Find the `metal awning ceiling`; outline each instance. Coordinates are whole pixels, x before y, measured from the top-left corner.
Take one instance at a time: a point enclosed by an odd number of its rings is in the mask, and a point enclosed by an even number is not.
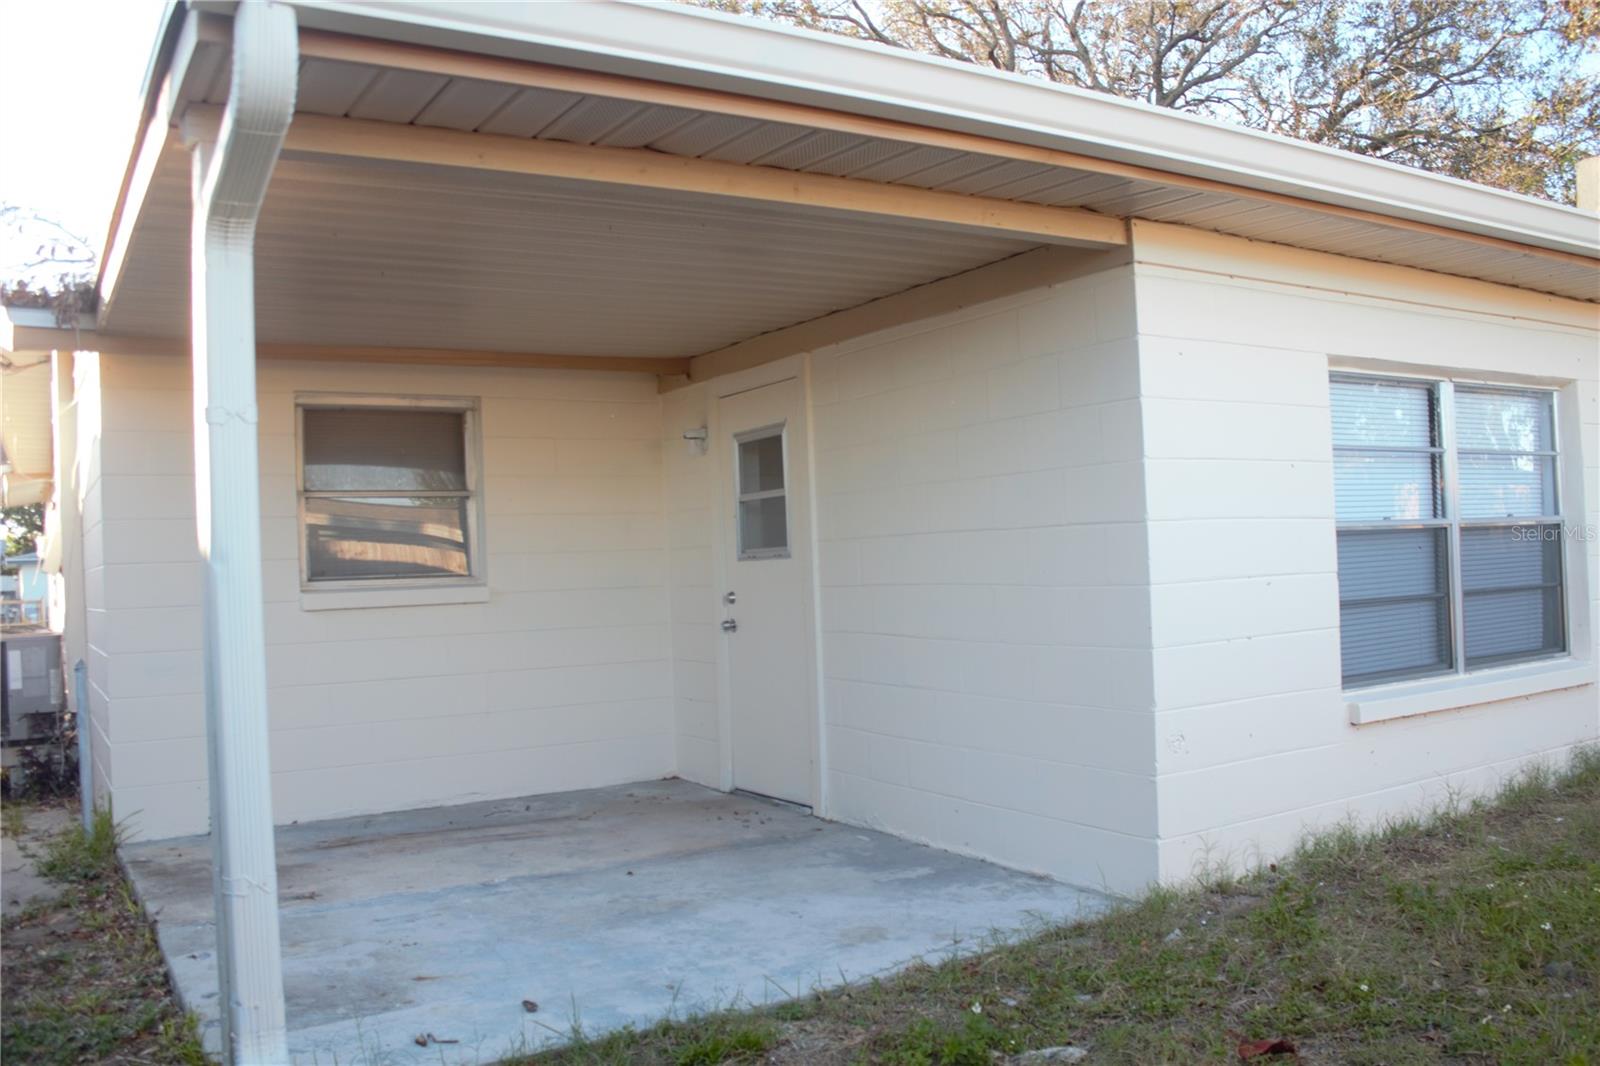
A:
[[[443,167],[304,156],[289,150],[274,179],[261,226],[258,327],[265,341],[561,352],[582,355],[691,355],[1016,254],[1039,242],[936,229],[920,222],[662,191]],[[617,149],[1013,202],[1182,224],[1242,237],[1449,273],[1581,299],[1600,299],[1595,262],[1264,194],[1247,195],[1214,182],[1108,172],[1062,164],[1063,153],[1019,146],[1009,155],[865,133],[855,129],[761,117],[764,100],[690,92],[696,106],[648,99],[654,84],[431,49],[399,49],[389,64],[341,57],[379,54],[358,39],[304,30],[297,111],[302,115]],[[169,139],[130,232],[124,270],[100,328],[104,332],[178,337],[187,323],[188,153]],[[226,99],[229,73],[225,33],[201,37],[168,112]]]
[[[794,124],[695,111],[678,107],[309,57],[302,62],[299,112],[610,147],[642,148],[674,155],[843,177],[1059,207],[1079,207],[1107,215],[1183,224],[1243,237],[1403,265],[1413,265],[1585,299],[1598,297],[1595,265],[1553,262],[1535,255],[1484,247],[1446,236],[1392,228],[1373,221],[1346,219],[1293,205],[980,153],[911,144]],[[226,70],[219,70],[206,99],[226,94]]]
[[[341,164],[284,160],[273,175],[258,237],[257,306],[259,335],[267,342],[544,352],[610,356],[687,356],[1014,255],[1033,245],[880,221],[843,220],[829,213],[740,205],[648,190],[627,190],[456,169],[370,162]],[[176,146],[157,183],[162,195],[146,201],[131,252],[131,269],[101,331],[132,335],[183,336],[187,327],[187,154]]]

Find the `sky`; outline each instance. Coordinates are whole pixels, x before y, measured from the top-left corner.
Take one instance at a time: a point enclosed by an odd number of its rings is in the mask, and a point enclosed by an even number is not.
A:
[[[162,0],[0,0],[0,41],[6,42],[0,66],[0,204],[28,208],[62,223],[70,232],[83,236],[97,253],[101,248],[132,143],[139,109],[141,83],[164,7]],[[31,255],[39,239],[0,226],[0,280],[21,277],[20,263]]]

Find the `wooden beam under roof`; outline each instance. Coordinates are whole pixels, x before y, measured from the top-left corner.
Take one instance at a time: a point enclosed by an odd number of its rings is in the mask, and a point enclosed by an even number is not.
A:
[[[662,380],[662,391],[772,362],[794,354],[811,351],[893,327],[1130,264],[1129,249],[1114,248],[1091,252],[1055,247],[1042,247],[993,263],[933,281],[758,336],[692,358],[686,378]]]
[[[284,157],[369,160],[446,167],[686,193],[772,205],[811,208],[910,222],[990,236],[1082,247],[1126,246],[1129,236],[1125,220],[1080,209],[1010,201],[848,178],[678,156],[643,149],[604,147],[376,121],[299,114],[290,127],[284,145]],[[185,127],[203,138],[220,121],[220,107],[196,103],[185,113]]]
[[[663,377],[689,373],[690,357],[592,356],[540,353],[377,346],[346,346],[261,342],[257,346],[258,359],[265,361],[314,362],[348,362],[395,365],[527,369],[558,369],[651,374]],[[187,337],[153,337],[34,326],[16,326],[10,351],[80,350],[116,355],[188,356],[190,345]]]

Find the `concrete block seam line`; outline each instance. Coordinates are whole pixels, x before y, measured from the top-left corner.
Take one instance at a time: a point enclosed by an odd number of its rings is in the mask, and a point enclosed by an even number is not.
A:
[[[269,768],[256,383],[254,251],[257,218],[293,112],[298,76],[298,32],[293,9],[261,0],[246,0],[235,12],[230,93],[213,141],[184,121],[185,138],[192,150],[193,204],[191,283],[197,534],[206,569],[206,677],[214,885],[225,1062],[233,1066],[264,1066],[288,1061]]]
[[[1565,765],[1576,751],[1594,742],[1582,739],[1534,750],[1494,762],[1465,766],[1452,770],[1432,771],[1421,777],[1393,783],[1354,794],[1317,801],[1287,810],[1212,825],[1191,831],[1155,837],[1160,844],[1245,828],[1342,804],[1346,807],[1368,799],[1442,784],[1447,790],[1453,787],[1452,778],[1478,773],[1493,773],[1501,787],[1527,768],[1537,765]],[[1412,814],[1432,815],[1448,809],[1448,802],[1430,803],[1424,791],[1422,803],[1383,815],[1372,825],[1381,826],[1383,821]],[[1492,798],[1493,792],[1483,792],[1480,798]],[[1306,823],[1308,829],[1315,829],[1316,823]]]

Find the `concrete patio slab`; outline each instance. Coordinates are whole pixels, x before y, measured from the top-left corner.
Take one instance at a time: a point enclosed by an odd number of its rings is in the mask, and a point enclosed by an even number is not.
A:
[[[277,834],[290,1047],[296,1062],[334,1065],[491,1063],[510,1052],[565,1041],[576,1025],[590,1034],[718,1007],[772,1002],[970,948],[991,934],[1015,934],[1035,923],[1095,915],[1107,906],[1107,897],[867,830],[826,822],[785,805],[672,780],[578,792],[284,827]],[[182,1000],[201,1017],[208,1047],[221,1044],[208,841],[199,837],[126,846],[123,853],[138,891],[153,915]],[[416,1044],[422,1033],[456,1043]]]

